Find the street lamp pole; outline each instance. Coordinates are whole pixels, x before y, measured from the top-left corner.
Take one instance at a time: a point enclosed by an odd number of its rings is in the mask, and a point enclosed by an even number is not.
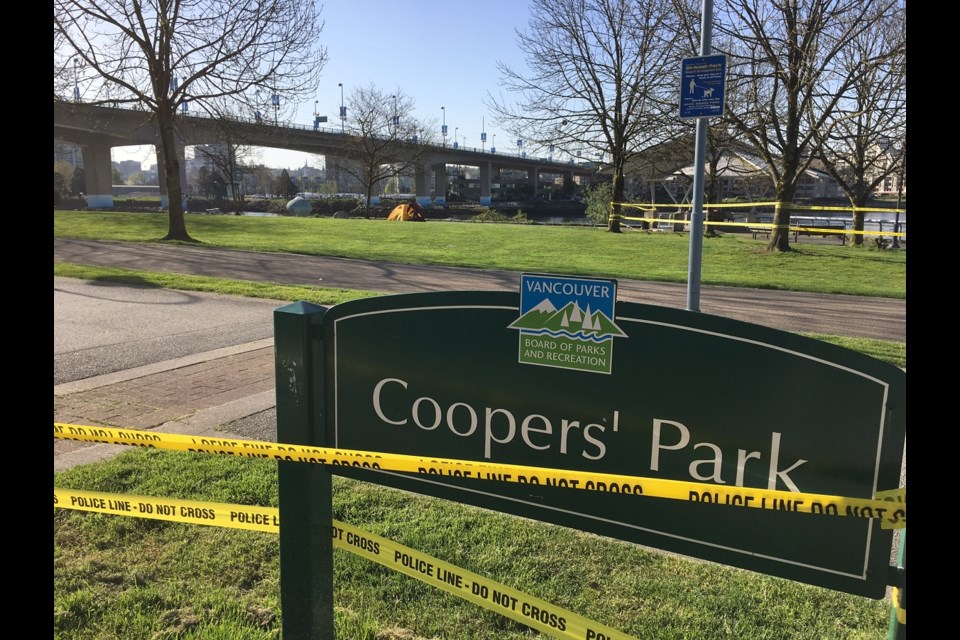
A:
[[[443,146],[446,147],[446,140],[447,128],[445,118],[445,106],[441,106],[443,120],[442,123],[442,130]]]
[[[454,144],[454,148],[457,148],[458,144],[458,127],[455,127]]]
[[[75,80],[74,94],[74,98],[75,102],[80,102],[79,79],[79,69],[84,66],[82,60],[78,57],[73,57],[73,64]]]
[[[394,103],[393,118],[394,134],[394,138],[398,137],[399,133],[399,125],[398,102],[398,97],[395,93],[392,97],[393,97]]]
[[[340,86],[341,98],[340,114],[341,124],[341,133],[344,134],[344,124],[346,112],[344,106],[344,102],[343,83],[338,83],[339,88]]]

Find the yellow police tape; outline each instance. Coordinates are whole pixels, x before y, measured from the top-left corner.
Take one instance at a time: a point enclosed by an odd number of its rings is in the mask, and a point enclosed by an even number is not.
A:
[[[405,574],[556,638],[607,640],[634,640],[631,636],[558,607],[530,595],[359,528],[333,520],[332,534],[334,546],[379,563],[388,568]],[[103,513],[275,533],[279,533],[279,510],[275,508],[117,494],[54,488],[54,507]]]
[[[797,232],[823,234],[856,235],[871,236],[887,236],[905,238],[906,232],[858,230],[848,229],[835,229],[811,226],[800,226],[778,225],[770,223],[740,222],[703,221],[704,226],[731,226],[742,227],[747,226],[752,229],[768,229],[785,228],[790,232]],[[638,222],[647,222],[659,224],[689,224],[689,220],[682,219],[674,220],[662,218],[655,218],[628,216],[621,216],[619,219]]]
[[[897,621],[901,624],[906,625],[906,613],[905,608],[901,608],[900,603],[900,598],[899,589],[895,586],[892,590],[892,607],[894,610]]]
[[[227,504],[202,501],[113,494],[80,490],[54,488],[54,507],[144,518],[274,533],[279,530],[279,512],[277,508]]]
[[[305,446],[225,438],[215,438],[60,423],[54,422],[54,436],[61,439],[172,450],[221,454],[295,462],[347,466],[434,476],[444,476],[483,481],[490,480],[689,501],[740,507],[836,516],[880,519],[882,528],[902,528],[906,526],[905,492],[899,501],[893,494],[870,499],[722,485],[617,474],[578,471],[366,451]]]
[[[731,203],[705,203],[701,205],[710,209],[772,207],[780,206],[792,210],[829,211],[837,211],[852,212],[857,211],[879,213],[906,213],[906,209],[866,207],[824,206],[800,205],[788,203],[781,203],[774,201],[767,202]],[[636,208],[648,211],[652,211],[659,207],[674,208],[693,208],[693,203],[664,203],[659,205],[655,203],[619,203],[611,202],[610,205],[618,204],[622,207],[629,208]]]
[[[610,202],[610,206],[618,204],[623,208],[635,208],[648,211],[652,211],[658,208],[693,208],[693,203],[634,203],[620,202],[622,203]],[[768,202],[732,203],[720,203],[716,204],[706,203],[702,205],[708,208],[745,208],[768,207],[775,207],[778,203],[774,201]],[[791,206],[791,209],[801,209],[806,207],[796,206]],[[851,210],[848,208],[837,208],[844,210]]]

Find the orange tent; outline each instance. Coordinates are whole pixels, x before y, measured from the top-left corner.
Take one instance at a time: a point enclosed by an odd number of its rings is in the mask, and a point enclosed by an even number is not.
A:
[[[413,204],[402,204],[393,209],[387,218],[388,221],[420,221],[425,220],[420,212],[420,206]]]

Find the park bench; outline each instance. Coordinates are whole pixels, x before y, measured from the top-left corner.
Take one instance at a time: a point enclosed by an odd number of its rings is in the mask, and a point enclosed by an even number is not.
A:
[[[683,232],[685,225],[689,224],[689,221],[684,213],[678,210],[673,212],[657,212],[654,214],[657,220],[654,224],[654,228],[658,230],[671,230],[675,232]]]
[[[748,230],[751,232],[753,239],[757,239],[758,234],[762,234],[769,239],[771,229],[770,227],[766,227],[748,226]],[[772,224],[773,220],[773,215],[757,215],[755,223],[766,224]]]
[[[841,244],[845,244],[846,238],[846,234],[840,232],[846,230],[846,223],[842,220],[831,218],[793,218],[790,225],[794,227],[794,241],[798,241],[799,235],[830,237],[836,237],[841,240]]]

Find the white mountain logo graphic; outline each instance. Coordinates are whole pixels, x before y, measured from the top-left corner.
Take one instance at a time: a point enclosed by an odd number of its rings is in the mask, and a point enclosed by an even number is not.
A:
[[[576,302],[572,301],[558,311],[549,299],[544,299],[512,323],[508,328],[560,334],[589,336],[596,340],[617,337],[626,337],[625,333],[607,316],[602,311],[592,312],[589,305],[583,311]]]

